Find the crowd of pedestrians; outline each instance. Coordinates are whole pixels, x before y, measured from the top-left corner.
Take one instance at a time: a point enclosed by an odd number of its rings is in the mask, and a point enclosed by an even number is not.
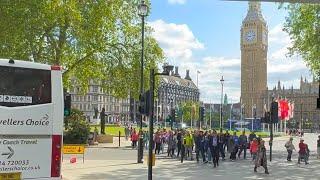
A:
[[[153,138],[154,142],[154,151],[157,155],[166,153],[166,156],[177,159],[182,163],[186,160],[194,160],[198,163],[202,162],[204,164],[212,164],[215,169],[219,166],[219,161],[224,161],[228,159],[231,161],[235,161],[239,159],[247,159],[247,151],[249,150],[252,160],[255,165],[254,171],[261,166],[265,168],[265,173],[268,173],[267,165],[266,150],[264,145],[264,141],[253,132],[252,131],[248,138],[244,131],[239,137],[235,131],[232,135],[227,131],[224,133],[213,130],[206,131],[194,130],[196,131],[178,130],[168,131],[165,129],[158,129],[155,133]],[[167,147],[165,152],[165,147]]]
[[[267,167],[267,158],[265,142],[262,138],[256,135],[255,132],[251,132],[248,137],[243,131],[239,137],[235,131],[232,135],[228,131],[224,132],[218,132],[214,130],[205,131],[197,130],[193,131],[183,130],[174,130],[158,129],[153,136],[154,145],[153,149],[155,154],[165,154],[169,157],[177,159],[182,163],[186,160],[196,160],[197,163],[212,164],[215,169],[219,166],[219,161],[224,161],[227,159],[234,161],[241,159],[247,159],[247,151],[249,150],[252,162],[254,163],[254,172],[257,172],[257,167],[263,167],[266,174],[270,174]],[[299,145],[298,158],[299,165],[303,161],[306,165],[308,162],[310,151],[307,145],[301,137]],[[130,137],[132,144],[132,148],[136,148],[139,134],[134,128],[126,128],[126,137]],[[293,143],[293,139],[291,136],[284,146],[287,151],[287,161],[292,161],[292,154],[296,149]],[[143,145],[147,150],[149,146],[149,134],[147,131],[143,131]],[[317,158],[320,158],[320,135],[317,141]],[[195,159],[193,158],[195,153]]]

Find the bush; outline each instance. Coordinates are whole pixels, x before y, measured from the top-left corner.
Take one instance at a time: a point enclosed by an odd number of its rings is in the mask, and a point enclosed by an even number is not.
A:
[[[87,142],[90,131],[90,127],[89,123],[85,120],[85,118],[82,111],[81,113],[81,111],[74,109],[71,110],[71,114],[69,117],[65,118],[65,127],[64,140],[64,144],[86,144]]]

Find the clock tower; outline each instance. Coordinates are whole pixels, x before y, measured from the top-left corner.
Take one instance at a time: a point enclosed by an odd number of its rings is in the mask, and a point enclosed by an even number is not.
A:
[[[268,29],[265,21],[262,15],[261,10],[261,2],[249,2],[249,8],[246,16],[242,23],[241,32],[241,105],[242,103],[244,117],[249,118],[254,117],[254,110],[256,107],[256,117],[259,117],[263,116],[263,105],[264,107],[263,97],[266,92],[267,88],[267,62],[268,40]]]

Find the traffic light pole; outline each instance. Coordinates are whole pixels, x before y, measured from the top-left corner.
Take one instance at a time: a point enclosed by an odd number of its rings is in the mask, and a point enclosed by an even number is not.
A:
[[[148,98],[146,98],[150,100],[150,104],[148,108],[149,108],[149,150],[148,155],[149,159],[148,164],[148,180],[152,180],[152,172],[153,154],[153,142],[154,144],[153,137],[153,130],[154,112],[154,94],[155,78],[154,69],[151,69],[150,72],[150,97]]]
[[[269,143],[270,149],[270,163],[272,160],[272,152],[273,138],[273,122],[271,118],[270,112],[268,112],[268,117],[267,117],[270,124],[270,139]]]
[[[141,96],[142,96],[144,92],[143,79],[144,61],[144,16],[140,16],[142,17],[142,28],[141,32],[142,38],[141,60],[140,79],[140,92]],[[142,128],[142,124],[143,116],[140,112],[140,123],[139,136],[139,140],[138,153],[137,151],[138,155],[137,163],[142,163],[143,155],[143,145]],[[141,103],[141,101],[139,102]],[[141,104],[139,105],[141,106]]]

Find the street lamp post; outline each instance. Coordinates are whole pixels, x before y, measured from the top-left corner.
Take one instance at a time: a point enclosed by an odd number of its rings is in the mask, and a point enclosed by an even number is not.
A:
[[[153,138],[154,130],[153,126],[154,116],[154,98],[155,80],[155,76],[160,75],[169,75],[169,72],[164,71],[163,73],[155,73],[153,68],[150,71],[150,96],[149,101],[150,106],[148,107],[149,109],[149,138],[149,145],[148,160],[149,158],[148,165],[148,180],[152,180],[152,165],[154,156],[153,155],[153,150],[154,142],[152,136]]]
[[[221,98],[220,113],[220,133],[222,133],[222,115],[223,111],[222,113],[223,109],[222,107],[223,103],[223,88],[224,82],[223,75],[221,79],[222,80],[220,80],[222,88],[221,89]]]
[[[138,7],[138,13],[142,20],[141,37],[142,38],[141,45],[141,51],[140,74],[140,94],[142,98],[144,92],[143,79],[144,60],[144,30],[145,18],[148,14],[148,6],[146,5],[144,0],[142,0]],[[142,163],[143,155],[143,137],[141,136],[142,134],[142,120],[143,118],[141,113],[140,117],[140,121],[139,138],[138,157],[137,163]]]
[[[256,104],[254,104],[252,110],[252,130],[251,128],[252,132],[254,128],[254,122],[256,118]]]

